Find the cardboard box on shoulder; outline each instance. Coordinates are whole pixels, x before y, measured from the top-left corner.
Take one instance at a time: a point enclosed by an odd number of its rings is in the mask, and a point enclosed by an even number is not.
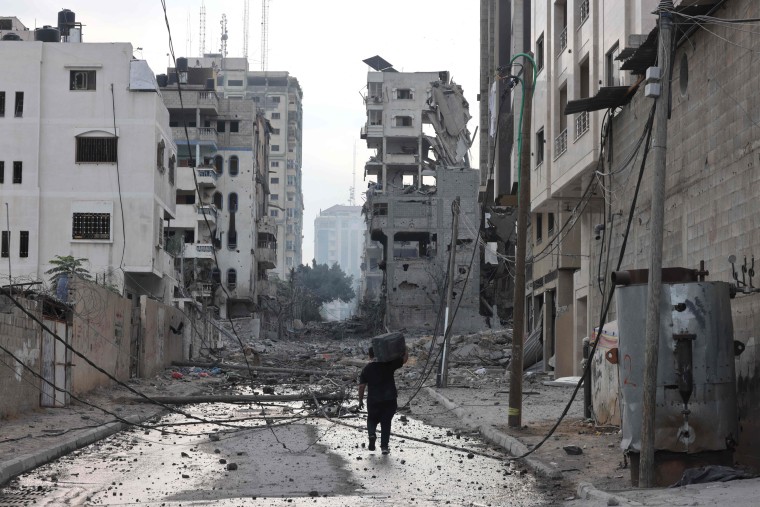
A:
[[[379,362],[389,362],[403,356],[406,348],[404,335],[400,332],[392,332],[377,336],[372,339],[372,345],[376,360]]]

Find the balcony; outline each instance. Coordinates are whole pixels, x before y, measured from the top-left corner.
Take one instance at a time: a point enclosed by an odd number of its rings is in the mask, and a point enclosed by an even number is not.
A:
[[[277,249],[277,244],[273,241],[258,241],[257,245],[256,256],[259,265],[266,269],[273,269],[276,267]]]
[[[214,259],[214,248],[212,244],[208,243],[185,243],[182,256],[186,259]]]
[[[218,212],[216,208],[213,204],[204,204],[200,205],[196,205],[196,209],[199,222],[205,224],[207,220],[209,224],[216,224]]]
[[[178,91],[169,89],[161,90],[167,109],[171,110],[192,109],[200,109],[201,114],[216,116],[218,113],[219,99],[216,92],[205,90],[199,91],[187,90],[183,85],[182,98],[182,103],[180,103]]]
[[[277,232],[277,227],[275,222],[272,217],[267,216],[259,218],[257,222],[258,228],[258,234],[268,234],[276,238]]]
[[[576,114],[575,123],[575,142],[584,134],[589,130],[589,115],[588,111],[584,111],[577,115]]]
[[[208,283],[198,283],[194,289],[192,290],[192,294],[194,298],[210,298],[213,293],[212,288],[212,284]]]
[[[202,155],[211,152],[215,152],[217,148],[218,136],[216,129],[209,127],[200,127],[202,128],[190,127],[187,128],[187,140],[184,126],[171,127],[173,138],[180,152],[180,156],[188,156],[185,147],[188,141],[193,146],[198,144],[207,149],[202,150]],[[196,154],[191,152],[189,156],[193,156]]]
[[[556,160],[563,154],[567,151],[567,129],[564,129],[560,134],[560,135],[555,138],[554,145],[554,160]]]
[[[195,169],[196,173],[197,183],[200,188],[211,189],[216,188],[218,176],[218,174],[215,169],[211,168],[198,167]]]
[[[361,132],[363,136],[362,139],[377,137],[383,137],[383,124],[370,124],[363,127]]]

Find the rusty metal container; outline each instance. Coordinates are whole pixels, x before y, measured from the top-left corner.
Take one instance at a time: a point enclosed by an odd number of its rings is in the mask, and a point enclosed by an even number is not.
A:
[[[690,458],[712,456],[707,462],[723,462],[730,458],[738,433],[734,358],[735,354],[728,282],[717,282],[668,280],[664,273],[660,309],[661,314],[655,421],[655,453],[661,456],[684,463],[682,467],[670,467],[675,475],[689,463],[704,462]],[[622,449],[633,453],[634,467],[641,448],[641,436],[647,293],[646,277],[634,277],[616,289],[619,335],[618,365],[622,420]],[[667,477],[661,483],[671,483],[672,477]],[[633,482],[639,481],[637,472]]]

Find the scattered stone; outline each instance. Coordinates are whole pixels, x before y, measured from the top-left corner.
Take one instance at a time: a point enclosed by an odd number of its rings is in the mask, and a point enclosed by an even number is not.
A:
[[[221,458],[220,460],[219,458],[219,463],[222,464],[226,464],[227,462],[227,460],[223,458]]]
[[[186,458],[190,457],[189,456],[186,452],[181,452],[181,457]]]
[[[574,445],[567,445],[569,446],[564,446],[563,448],[568,455],[579,455],[583,454],[583,450],[579,447]]]
[[[209,436],[209,440],[215,442],[220,440],[220,439],[219,435],[213,434]]]
[[[607,506],[619,506],[620,504],[616,497],[610,497],[607,502]]]
[[[234,471],[238,469],[238,465],[235,463],[228,463],[226,469],[229,471]]]
[[[474,458],[474,454],[472,453],[468,453],[467,457],[468,459],[472,459]]]
[[[310,497],[317,497],[319,496],[319,492],[315,490],[313,490],[308,493]]]

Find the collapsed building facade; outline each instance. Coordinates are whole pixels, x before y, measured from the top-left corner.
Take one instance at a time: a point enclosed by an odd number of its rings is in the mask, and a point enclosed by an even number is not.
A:
[[[483,321],[479,314],[479,261],[477,245],[480,214],[477,200],[479,179],[478,171],[470,167],[468,152],[471,142],[467,124],[470,117],[461,87],[451,81],[448,72],[399,73],[380,57],[364,60],[375,70],[368,72],[366,101],[367,121],[360,135],[375,152],[365,165],[365,178],[370,180],[363,209],[367,227],[360,296],[366,300],[379,301],[385,312],[384,323],[390,329],[408,328],[434,329],[442,317],[450,249],[453,244],[455,255],[452,306],[458,308],[453,328],[456,332],[483,328]],[[458,213],[458,235],[453,239],[453,216]]]

